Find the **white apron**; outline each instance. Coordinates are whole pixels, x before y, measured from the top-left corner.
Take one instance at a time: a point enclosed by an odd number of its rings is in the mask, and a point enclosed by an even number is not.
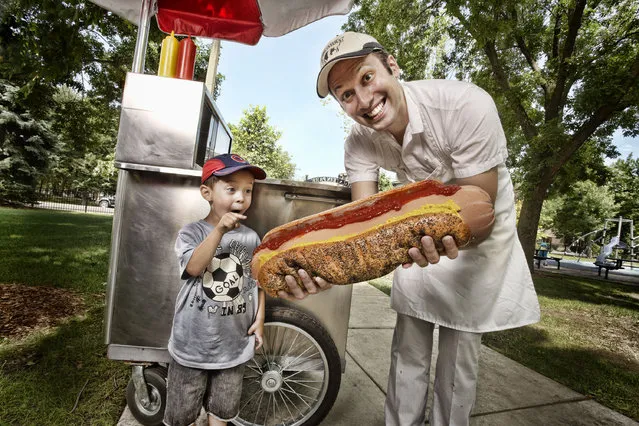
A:
[[[458,330],[474,332],[487,332],[517,327],[538,322],[540,317],[538,301],[523,251],[516,232],[513,188],[507,168],[502,163],[498,168],[498,193],[495,205],[495,223],[491,236],[474,248],[460,250],[457,259],[441,258],[439,263],[422,268],[415,264],[406,270],[400,267],[395,271],[391,296],[391,306],[397,312]],[[443,166],[434,171],[439,174],[429,178],[444,181],[452,179],[452,171]]]

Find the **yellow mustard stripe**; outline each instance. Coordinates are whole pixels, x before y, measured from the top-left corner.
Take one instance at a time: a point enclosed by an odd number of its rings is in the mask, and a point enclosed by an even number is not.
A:
[[[382,224],[377,225],[365,231],[365,232],[369,232],[405,219],[409,217],[435,213],[443,213],[452,214],[459,217],[460,206],[450,199],[445,202],[440,204],[426,204],[402,215],[392,217]],[[360,233],[351,233],[353,234],[335,236],[329,239],[318,242],[312,242],[295,244],[285,250],[313,245],[322,243],[342,241],[356,236]],[[269,260],[281,252],[280,250],[274,250],[269,253],[265,253],[259,256],[258,260],[260,267]]]

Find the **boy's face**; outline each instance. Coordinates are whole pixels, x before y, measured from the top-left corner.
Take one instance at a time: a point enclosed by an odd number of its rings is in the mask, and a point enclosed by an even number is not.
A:
[[[212,188],[202,184],[201,189],[202,196],[211,204],[211,210],[214,219],[218,221],[225,214],[229,212],[236,212],[244,215],[250,206],[252,201],[252,194],[254,182],[254,176],[249,170],[240,170],[229,175],[219,177]]]
[[[364,57],[345,60],[338,62],[331,70],[328,77],[328,86],[331,92],[345,112],[355,121],[365,126],[378,131],[386,131],[402,133],[408,120],[406,103],[401,86],[396,78],[399,74],[399,68],[393,56],[388,56],[388,64],[393,72],[391,75],[377,55],[370,54]]]

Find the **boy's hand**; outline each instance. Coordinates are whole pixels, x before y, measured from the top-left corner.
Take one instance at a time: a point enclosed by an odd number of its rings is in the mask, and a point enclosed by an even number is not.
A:
[[[254,323],[251,326],[248,331],[248,335],[255,334],[255,351],[261,348],[263,344],[264,322],[264,318],[260,318],[258,314],[258,317]]]
[[[248,217],[241,214],[233,212],[228,212],[221,217],[216,228],[219,229],[222,234],[224,234],[230,231],[239,227],[241,220],[244,220]]]

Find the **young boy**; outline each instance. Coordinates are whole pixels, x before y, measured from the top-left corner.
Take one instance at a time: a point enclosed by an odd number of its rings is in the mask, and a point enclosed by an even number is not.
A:
[[[251,257],[260,240],[256,232],[240,223],[251,204],[254,179],[265,179],[267,173],[235,154],[223,154],[208,160],[203,166],[200,190],[202,196],[210,205],[210,211],[205,219],[184,226],[179,232],[175,246],[179,261],[182,285],[177,297],[172,330],[168,350],[172,358],[169,368],[167,384],[167,405],[164,417],[165,425],[178,426],[194,424],[203,405],[207,412],[209,426],[225,425],[238,415],[244,368],[245,363],[253,358],[255,349],[259,349],[263,342],[265,300],[263,292],[249,274]]]

